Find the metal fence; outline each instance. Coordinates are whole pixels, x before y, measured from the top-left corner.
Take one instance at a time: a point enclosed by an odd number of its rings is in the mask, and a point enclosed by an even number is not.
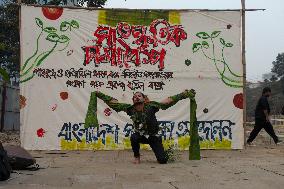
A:
[[[4,89],[3,84],[0,80],[0,118],[2,121],[2,116],[3,114],[4,121],[3,130],[20,130],[20,115],[19,96],[20,91],[19,87],[12,86],[8,84],[6,86],[6,96],[4,100],[2,96]],[[5,108],[3,111],[2,108],[3,102],[5,102]]]

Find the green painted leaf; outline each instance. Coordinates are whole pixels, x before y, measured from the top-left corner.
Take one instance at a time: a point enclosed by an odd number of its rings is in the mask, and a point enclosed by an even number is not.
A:
[[[69,29],[70,25],[70,23],[66,21],[63,21],[60,26],[60,31],[67,31]]]
[[[6,46],[5,44],[0,42],[0,50],[5,50]]]
[[[73,20],[71,22],[71,27],[76,28],[78,29],[79,27],[79,23],[77,21]]]
[[[8,73],[5,69],[1,68],[0,69],[0,75],[4,81],[5,81],[9,82],[10,80],[9,74]]]
[[[47,27],[43,29],[45,30],[44,31],[48,33],[54,33],[58,30],[56,28],[52,27]]]
[[[36,23],[40,28],[43,28],[43,22],[40,20],[42,19],[36,18],[35,17]]]
[[[209,48],[209,46],[208,42],[204,41],[202,41],[202,46],[207,49]]]
[[[199,43],[194,43],[192,47],[193,53],[197,52],[201,47],[201,44]]]
[[[225,47],[226,45],[226,43],[224,39],[222,38],[220,38],[221,45],[222,43]]]
[[[56,33],[50,33],[46,38],[46,40],[53,42],[58,42],[60,38],[59,37]]]
[[[69,41],[71,39],[65,35],[61,35],[59,40],[58,41],[58,42],[63,43],[65,43]]]
[[[190,64],[191,66],[191,60],[187,59],[185,61],[185,65],[189,66]]]
[[[226,43],[226,45],[224,46],[229,47],[233,47],[233,44],[231,43]]]
[[[219,36],[221,32],[222,31],[214,31],[213,33],[212,31],[211,38],[215,38]]]
[[[196,36],[203,39],[207,39],[211,37],[205,32],[200,32],[196,34]]]

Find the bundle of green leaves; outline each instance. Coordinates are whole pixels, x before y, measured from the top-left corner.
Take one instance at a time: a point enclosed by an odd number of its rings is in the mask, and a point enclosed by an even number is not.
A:
[[[178,161],[180,158],[180,152],[178,148],[178,145],[174,143],[171,143],[167,149],[165,150],[166,156],[168,160],[169,163],[172,163]]]

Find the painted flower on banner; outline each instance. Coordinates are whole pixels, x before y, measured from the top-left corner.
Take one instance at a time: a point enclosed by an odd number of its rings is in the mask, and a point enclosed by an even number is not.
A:
[[[111,109],[109,108],[107,108],[104,110],[105,116],[110,116],[112,113]]]
[[[225,56],[225,49],[232,49],[234,46],[234,44],[228,41],[221,37],[220,36],[222,32],[220,31],[215,31],[208,33],[203,31],[201,32],[196,33],[196,36],[199,38],[199,42],[193,44],[192,47],[192,52],[195,53],[199,52],[201,54],[207,59],[214,63],[217,70],[217,71],[221,77],[222,82],[226,85],[230,87],[238,88],[242,88],[243,85],[242,78],[243,77],[241,73],[233,72],[231,67],[229,67],[230,63],[226,61],[227,59]],[[214,50],[218,45],[222,50],[219,52],[215,50]],[[214,58],[219,56],[222,58],[218,59]],[[228,25],[227,28],[231,28],[231,25]],[[210,52],[214,52],[211,56]],[[220,53],[220,55],[217,54]]]
[[[64,100],[68,99],[68,92],[61,92],[60,95],[61,99]]]
[[[26,82],[32,79],[37,73],[37,68],[41,66],[46,60],[49,56],[55,52],[64,50],[68,47],[71,38],[64,34],[58,32],[63,32],[72,31],[75,29],[79,29],[79,23],[75,20],[67,21],[69,20],[62,21],[60,25],[60,30],[52,26],[49,26],[45,23],[41,19],[36,17],[35,20],[36,24],[40,29],[41,31],[38,36],[36,40],[36,47],[34,51],[30,57],[25,60],[20,72],[20,83]],[[49,19],[56,19],[61,16],[62,12],[53,10],[45,7],[42,9],[45,16]],[[53,44],[53,47],[48,50],[46,49],[42,52],[39,47],[41,37],[43,37],[46,42]],[[54,14],[51,14],[52,10]]]
[[[240,109],[243,109],[243,94],[241,93],[237,94],[234,96],[233,102],[235,106],[236,107]]]
[[[58,19],[62,14],[63,12],[63,8],[58,8],[46,7],[42,7],[42,10],[43,14],[47,19],[54,20]]]
[[[20,109],[24,108],[26,105],[26,100],[25,96],[21,95],[20,96]]]
[[[41,128],[37,130],[37,136],[40,137],[44,137],[44,135],[46,131],[42,128]]]

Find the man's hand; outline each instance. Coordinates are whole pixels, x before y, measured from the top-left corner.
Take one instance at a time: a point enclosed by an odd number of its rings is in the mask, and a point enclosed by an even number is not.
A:
[[[117,99],[113,98],[112,98],[110,102],[111,103],[119,103]]]
[[[267,122],[271,122],[271,117],[270,116],[266,116],[266,120]]]
[[[196,94],[195,90],[194,89],[190,89],[190,90],[187,89],[183,91],[182,94],[185,95],[186,95],[190,92],[194,94]]]
[[[271,116],[267,116],[266,119],[267,122],[271,122]]]
[[[266,119],[267,122],[271,122],[270,121],[268,110],[265,109],[264,111],[263,109]]]
[[[185,90],[181,93],[184,95],[187,95],[189,91],[190,90],[185,89],[187,90]]]

